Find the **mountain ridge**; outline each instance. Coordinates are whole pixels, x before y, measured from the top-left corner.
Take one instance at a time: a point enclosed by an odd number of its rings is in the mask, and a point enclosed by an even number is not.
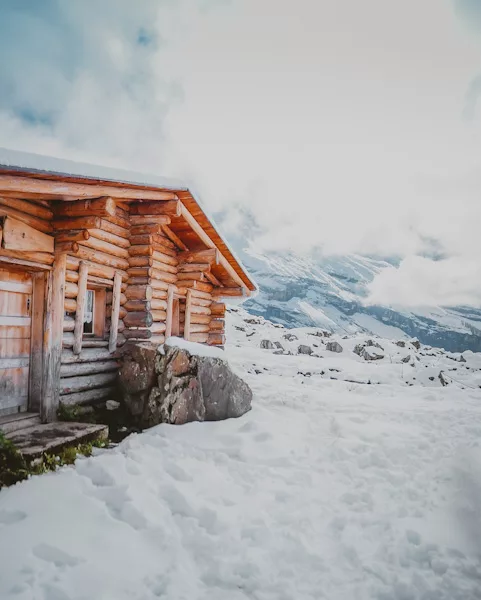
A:
[[[422,343],[443,348],[453,352],[459,352],[464,350],[481,351],[481,309],[466,306],[448,307],[437,306],[408,308],[366,304],[368,285],[379,272],[396,265],[392,261],[355,254],[333,257],[304,256],[293,252],[261,252],[255,249],[255,244],[244,245],[237,242],[236,249],[241,258],[258,283],[260,290],[258,295],[244,304],[248,311],[288,327],[318,326],[333,332],[343,332],[347,334],[363,332],[394,338],[417,337]]]

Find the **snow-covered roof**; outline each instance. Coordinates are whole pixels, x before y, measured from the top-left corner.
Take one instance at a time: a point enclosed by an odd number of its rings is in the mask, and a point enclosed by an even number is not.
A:
[[[37,154],[17,151],[0,147],[0,172],[35,175],[49,179],[62,179],[83,180],[90,183],[103,184],[110,183],[123,184],[133,187],[182,193],[182,201],[190,212],[194,210],[196,219],[202,218],[200,224],[219,249],[236,270],[251,292],[255,292],[259,288],[230,245],[221,234],[218,226],[205,210],[199,196],[191,185],[173,178],[84,163]]]
[[[0,167],[27,173],[49,174],[55,176],[63,177],[67,176],[79,178],[115,182],[138,186],[145,186],[159,188],[166,190],[188,190],[189,186],[178,180],[155,175],[91,164],[31,153],[17,151],[4,148],[0,148]]]

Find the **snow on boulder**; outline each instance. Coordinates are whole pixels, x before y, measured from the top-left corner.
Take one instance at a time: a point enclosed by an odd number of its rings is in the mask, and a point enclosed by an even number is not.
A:
[[[326,345],[326,350],[337,353],[342,353],[343,351],[343,347],[336,341],[329,341]]]
[[[353,352],[358,355],[365,360],[368,361],[380,360],[380,359],[384,358],[384,354],[379,353],[376,349],[382,349],[379,344],[373,345],[372,340],[368,340],[368,342],[361,344],[356,345]]]
[[[288,334],[284,334],[283,337],[284,339],[290,342],[298,340],[298,337],[295,335],[291,333],[286,333]]]
[[[314,352],[313,351],[311,347],[307,345],[301,344],[298,348],[298,354],[305,354],[310,355]]]
[[[271,340],[266,339],[262,339],[260,343],[260,348],[263,349],[274,349],[275,347]]]

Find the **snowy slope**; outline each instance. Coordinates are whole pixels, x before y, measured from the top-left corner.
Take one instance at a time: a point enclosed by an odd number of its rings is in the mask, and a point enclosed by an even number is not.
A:
[[[481,363],[481,355],[468,352],[461,356],[378,338],[371,340],[384,358],[369,363],[352,351],[357,344],[366,342],[366,336],[326,338],[316,329],[286,330],[238,309],[228,315],[230,343],[225,352],[234,368],[249,381],[254,393],[254,410],[239,419],[222,422],[157,427],[143,434],[130,436],[113,451],[101,451],[93,458],[78,460],[75,466],[0,491],[0,598],[24,600],[149,600],[154,598],[202,600],[348,600],[473,600],[481,598]],[[326,343],[334,339],[344,347],[339,355],[326,350]],[[299,344],[308,344],[317,356],[297,355]],[[281,343],[284,349],[260,349],[262,340]],[[438,374],[443,369],[450,383],[443,387]],[[285,340],[285,335],[293,334],[299,339]],[[410,363],[400,362],[409,353]]]
[[[303,325],[317,325],[333,331],[350,333],[360,331],[391,337],[404,335],[417,336],[422,342],[456,351],[466,350],[481,351],[481,309],[462,307],[449,308],[437,307],[407,309],[378,306],[365,306],[363,301],[367,293],[367,286],[380,271],[393,267],[389,262],[358,255],[330,258],[310,256],[301,256],[291,252],[275,253],[258,253],[253,245],[246,249],[245,244],[237,241],[238,249],[244,262],[255,277],[261,289],[261,293],[245,305],[252,311],[267,318],[291,327]]]

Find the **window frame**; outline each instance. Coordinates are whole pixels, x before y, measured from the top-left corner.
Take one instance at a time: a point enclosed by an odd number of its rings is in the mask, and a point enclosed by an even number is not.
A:
[[[105,335],[106,325],[106,288],[98,288],[87,284],[87,292],[94,292],[93,309],[93,321],[92,332],[87,332],[83,331],[82,337],[86,339],[104,339]]]

